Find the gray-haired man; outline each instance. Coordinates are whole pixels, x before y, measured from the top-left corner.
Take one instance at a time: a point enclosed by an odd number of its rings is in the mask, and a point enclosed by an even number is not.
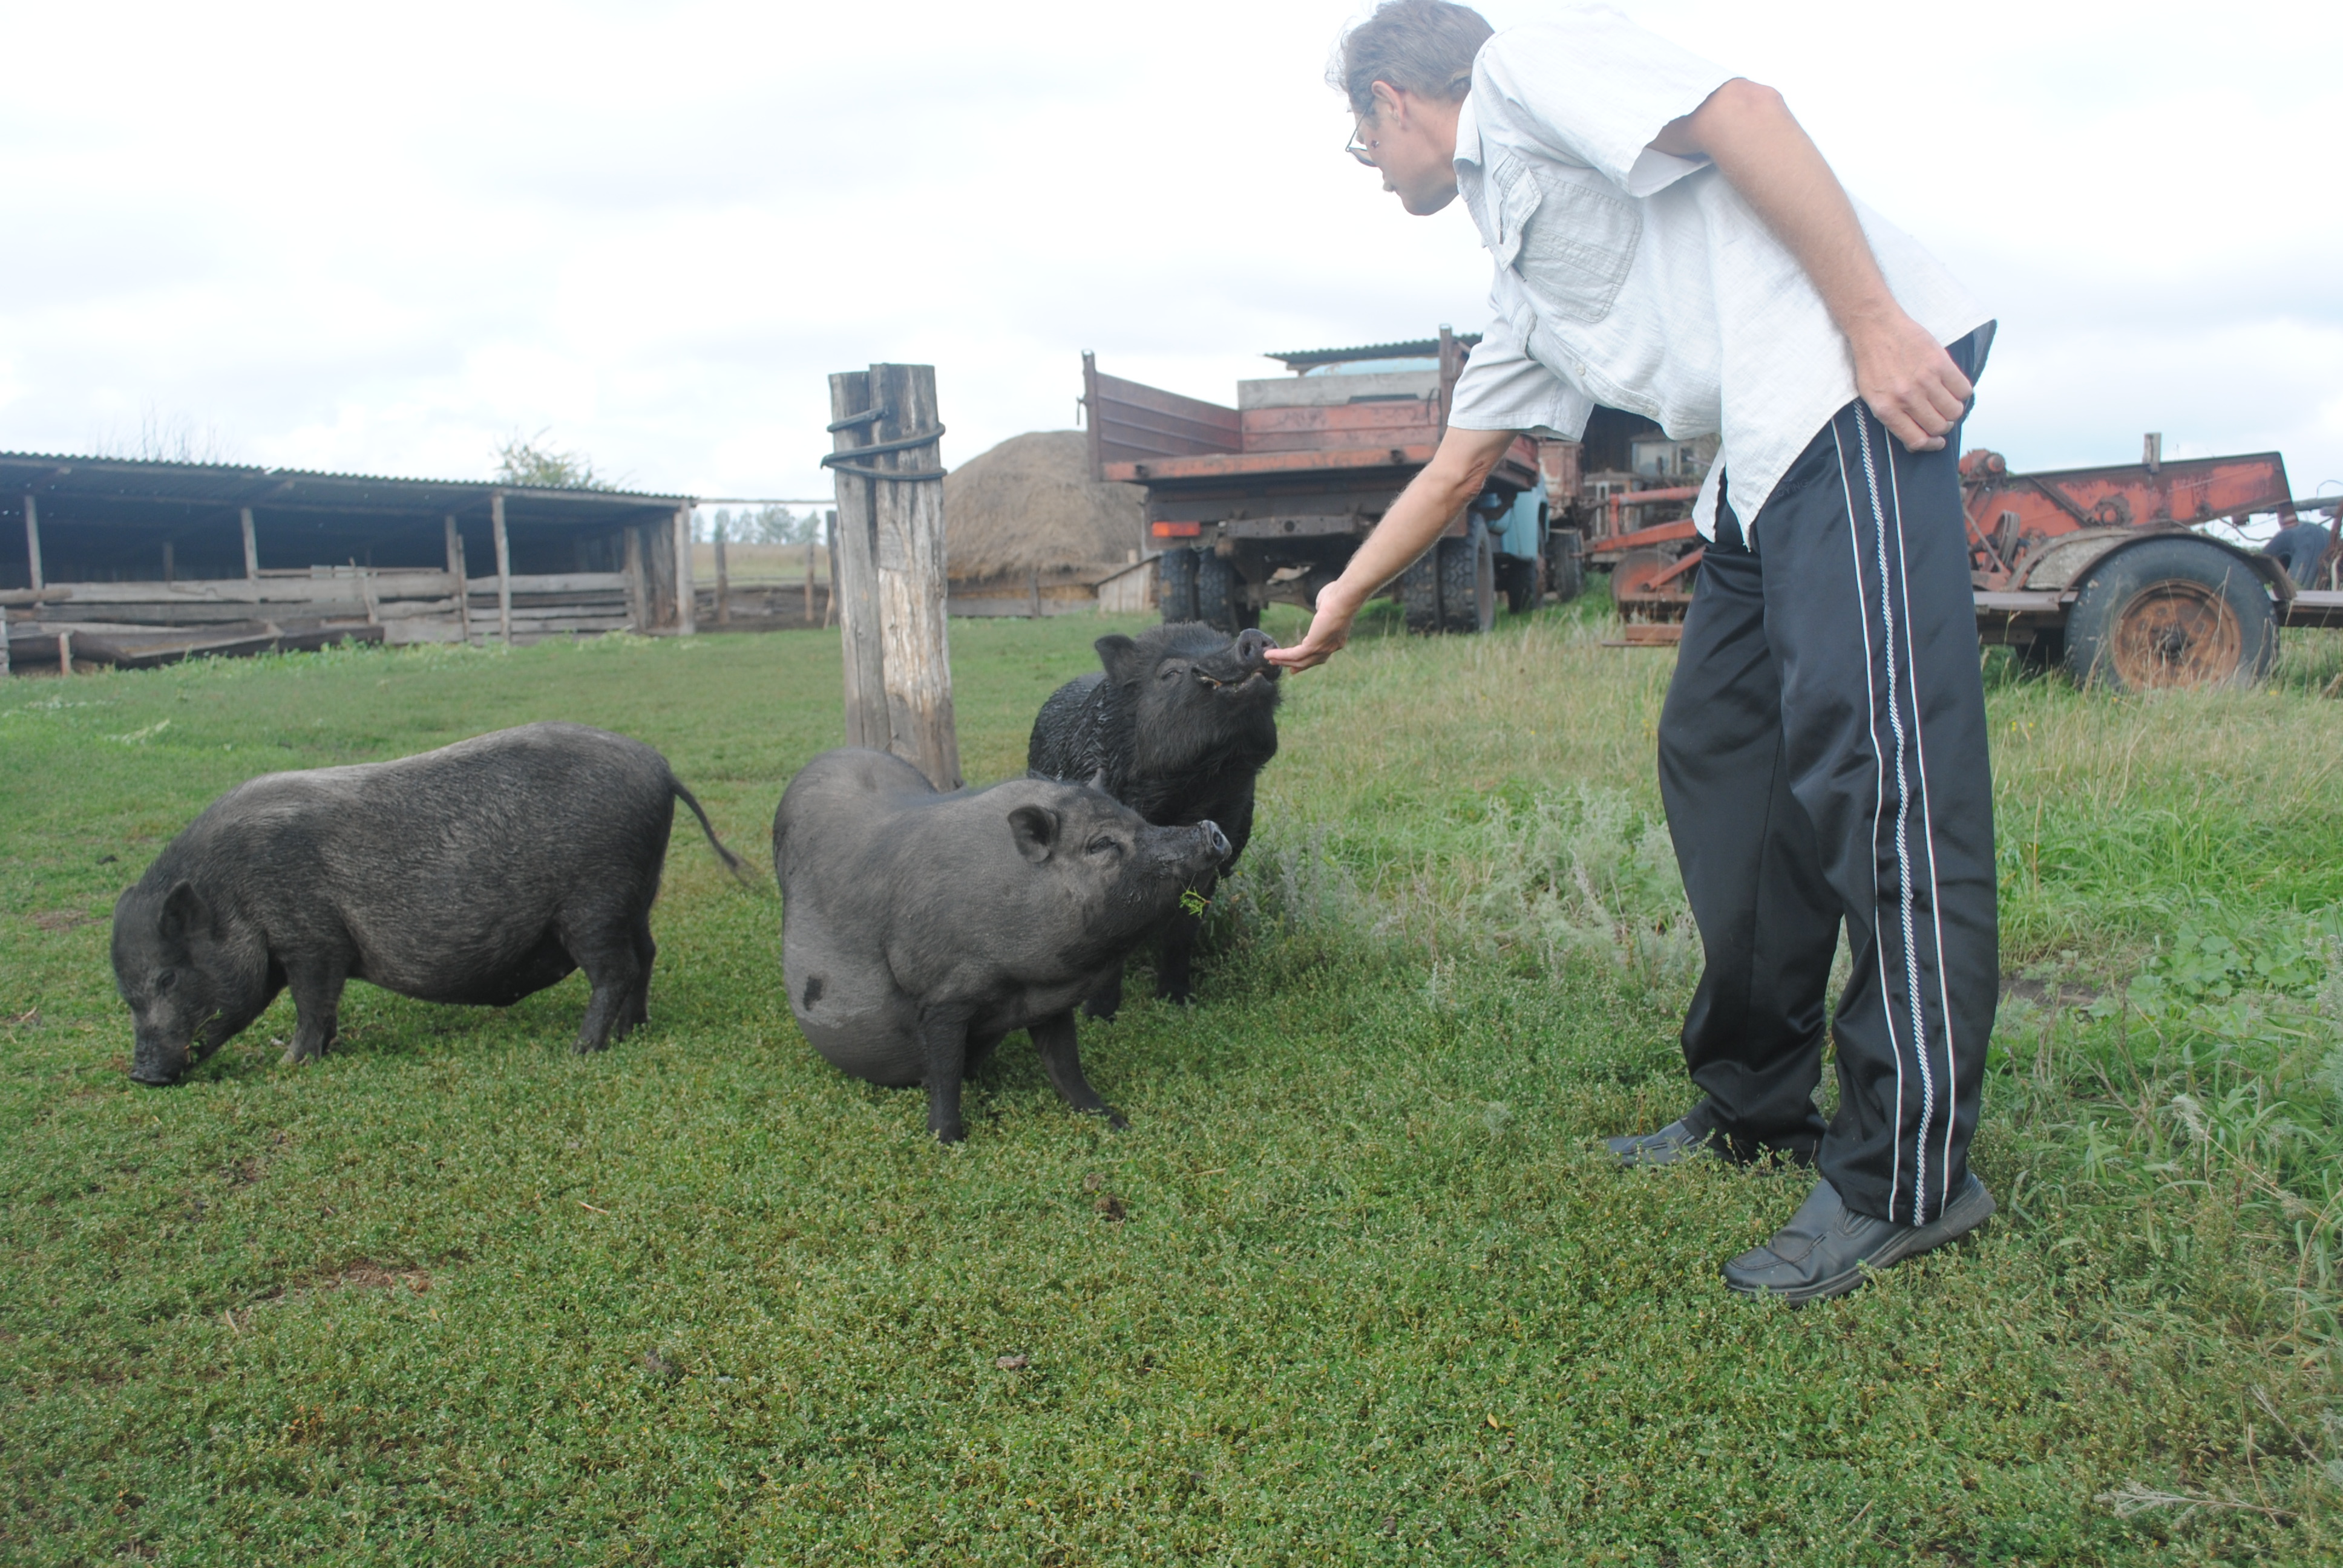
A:
[[[1270,658],[1305,669],[1342,648],[1359,608],[1429,545],[1479,487],[1517,431],[1577,437],[1596,403],[1651,416],[1673,437],[1722,436],[1694,516],[1708,543],[1659,733],[1661,791],[1706,961],[1682,1036],[1699,1104],[1666,1129],[1610,1141],[1624,1164],[1663,1164],[1695,1152],[1813,1160],[1823,1180],[1770,1242],[1724,1265],[1732,1289],[1804,1301],[1843,1293],[1875,1271],[1974,1229],[1994,1204],[1966,1165],[1998,980],[1989,759],[1956,462],[1958,429],[1993,335],[1987,313],[1914,242],[1851,201],[1779,97],[1597,7],[1494,34],[1474,11],[1433,0],[1391,0],[1346,36],[1336,80],[1358,117],[1353,153],[1378,168],[1409,213],[1426,216],[1462,195],[1495,263],[1492,322],[1457,386],[1443,444],[1318,603],[1307,639]],[[1813,1102],[1826,1030],[1835,1021],[1841,1101],[1826,1129]],[[1855,966],[1833,1020],[1824,993],[1842,923]]]

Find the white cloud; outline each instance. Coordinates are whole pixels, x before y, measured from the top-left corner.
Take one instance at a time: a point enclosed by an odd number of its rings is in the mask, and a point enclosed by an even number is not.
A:
[[[1320,77],[1347,5],[1210,0],[1184,5],[444,4],[367,7],[5,3],[0,9],[20,70],[0,100],[0,176],[15,199],[0,264],[0,447],[78,449],[159,409],[255,460],[346,469],[479,475],[503,436],[539,431],[641,485],[715,494],[820,494],[827,373],[890,357],[935,362],[954,462],[1015,431],[1071,424],[1083,347],[1116,371],[1222,399],[1268,349],[1408,336],[1481,320],[1486,265],[1461,213],[1411,221],[1338,151],[1349,121]],[[1626,8],[1707,55],[1783,89],[1852,187],[1936,248],[1999,310],[2004,326],[1972,436],[2029,467],[2119,459],[2157,428],[2174,452],[2283,448],[2298,490],[2343,476],[2336,155],[2336,8],[2008,3],[1943,8],[1655,0]],[[1492,0],[1500,25],[1544,7]]]

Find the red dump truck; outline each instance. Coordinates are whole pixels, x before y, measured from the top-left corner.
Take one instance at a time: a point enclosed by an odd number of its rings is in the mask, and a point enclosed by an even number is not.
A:
[[[1458,373],[1475,338],[1443,329],[1435,339],[1272,355],[1290,374],[1240,383],[1233,408],[1104,374],[1085,353],[1083,401],[1094,477],[1146,486],[1149,539],[1160,550],[1158,590],[1165,619],[1202,619],[1232,631],[1256,625],[1266,603],[1311,604],[1437,447]],[[1393,586],[1413,630],[1473,632],[1490,627],[1501,592],[1517,610],[1534,607],[1560,570],[1566,585],[1575,565],[1574,535],[1549,532],[1538,446],[1523,438],[1502,459],[1484,493],[1452,521],[1444,537]]]

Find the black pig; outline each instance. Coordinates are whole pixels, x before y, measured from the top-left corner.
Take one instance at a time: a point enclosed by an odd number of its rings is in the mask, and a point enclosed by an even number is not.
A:
[[[928,1085],[930,1130],[943,1142],[962,1140],[961,1084],[1011,1030],[1027,1030],[1052,1083],[1073,1108],[1123,1123],[1082,1076],[1072,1009],[1231,852],[1228,839],[1213,823],[1160,829],[1096,789],[1027,779],[980,790],[938,794],[908,761],[876,750],[838,749],[815,758],[787,787],[775,819],[775,871],[784,895],[784,978],[793,1012],[814,1049],[847,1073],[886,1086]]]
[[[171,842],[116,906],[112,954],[120,993],[135,1015],[134,1079],[166,1085],[244,1029],[289,984],[297,1011],[287,1062],[319,1056],[334,1042],[342,987],[353,977],[422,1000],[504,1007],[584,967],[593,986],[576,1049],[598,1050],[643,1020],[655,949],[647,918],[659,887],[677,798],[689,807],[724,862],[739,876],[742,864],[717,839],[705,814],[658,751],[630,739],[574,724],[546,722],[495,732],[401,760],[259,776],[226,792]]]
[[[1153,823],[1171,827],[1211,819],[1222,827],[1232,845],[1231,868],[1250,839],[1257,775],[1276,753],[1280,669],[1262,656],[1277,643],[1256,629],[1234,637],[1192,621],[1153,627],[1136,639],[1115,634],[1094,643],[1104,669],[1061,687],[1041,709],[1029,742],[1029,770],[1038,778],[1091,780]],[[1157,991],[1162,999],[1185,1001],[1192,990],[1192,954],[1201,919],[1185,907],[1168,919],[1158,941]],[[1119,965],[1089,1005],[1094,1016],[1111,1017],[1121,1002],[1121,973]],[[1212,881],[1199,890],[1209,898]]]

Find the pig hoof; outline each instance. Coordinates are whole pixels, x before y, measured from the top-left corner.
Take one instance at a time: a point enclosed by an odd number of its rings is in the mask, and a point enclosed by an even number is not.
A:
[[[1102,1114],[1112,1131],[1127,1131],[1129,1124],[1127,1119],[1118,1111],[1111,1107],[1104,1107],[1099,1114]]]
[[[967,1135],[965,1126],[958,1121],[948,1126],[932,1130],[939,1144],[950,1145],[965,1141]]]

